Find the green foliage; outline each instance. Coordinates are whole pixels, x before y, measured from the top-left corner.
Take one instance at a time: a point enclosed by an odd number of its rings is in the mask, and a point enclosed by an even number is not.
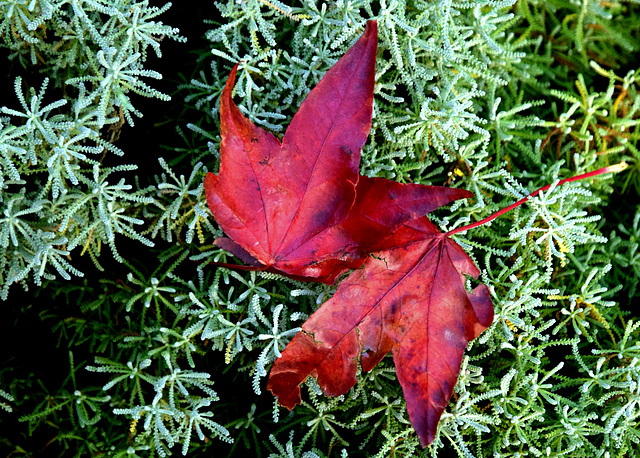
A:
[[[14,84],[16,96],[0,109],[0,279],[5,308],[19,330],[42,321],[59,347],[39,349],[60,357],[51,362],[62,383],[49,379],[28,356],[6,357],[0,373],[0,420],[8,434],[0,443],[16,456],[29,456],[44,447],[57,456],[164,456],[174,453],[209,456],[212,452],[276,457],[373,456],[506,456],[640,457],[640,323],[629,305],[638,298],[640,225],[639,76],[640,11],[634,2],[503,0],[412,0],[297,2],[255,0],[220,2],[197,67],[170,103],[186,105],[186,115],[170,120],[184,144],[142,163],[134,147],[119,139],[121,131],[135,131],[134,117],[146,116],[144,98],[170,99],[148,82],[161,77],[150,62],[161,56],[162,38],[184,41],[177,29],[158,21],[177,10],[131,1],[0,1],[1,34],[10,58],[25,68]],[[240,60],[235,99],[250,120],[279,135],[310,89],[357,38],[369,18],[378,19],[380,34],[372,132],[363,152],[363,173],[409,182],[465,187],[476,196],[434,213],[433,221],[446,230],[483,218],[548,183],[626,160],[630,167],[623,174],[554,187],[497,220],[456,237],[482,270],[481,281],[489,286],[496,308],[495,323],[468,348],[455,392],[432,445],[422,451],[412,429],[390,357],[359,378],[347,396],[324,398],[313,379],[304,384],[304,403],[287,414],[264,389],[269,368],[309,314],[332,295],[336,287],[298,282],[267,273],[238,272],[212,266],[210,262],[236,262],[211,242],[220,232],[207,209],[202,183],[207,170],[216,170],[219,144],[218,99],[231,66]],[[37,80],[38,90],[23,82]]]
[[[174,29],[151,20],[169,8],[150,7],[147,2],[120,2],[115,6],[103,1],[73,2],[1,2],[3,43],[24,66],[42,63],[40,70],[47,75],[39,91],[24,89],[20,76],[15,81],[15,91],[20,107],[2,106],[0,112],[10,116],[0,118],[0,184],[3,215],[0,239],[0,267],[1,297],[6,300],[10,285],[20,282],[26,287],[31,280],[37,285],[58,275],[66,279],[84,275],[65,259],[75,250],[88,254],[99,269],[98,257],[104,244],[109,246],[116,258],[120,259],[115,242],[116,234],[122,234],[149,246],[154,245],[135,228],[144,222],[139,217],[145,205],[162,205],[152,197],[150,188],[133,190],[133,186],[126,183],[122,173],[136,169],[135,165],[121,164],[104,167],[105,155],[123,156],[124,152],[114,145],[115,134],[126,120],[133,125],[131,114],[142,115],[133,105],[128,93],[169,100],[168,96],[148,86],[140,77],[162,78],[159,73],[141,68],[150,46],[160,55],[158,39],[167,36],[184,41]],[[66,97],[47,103],[49,77],[58,87],[65,86]],[[105,125],[111,129],[111,139],[107,142]],[[72,68],[74,76],[68,79]]]

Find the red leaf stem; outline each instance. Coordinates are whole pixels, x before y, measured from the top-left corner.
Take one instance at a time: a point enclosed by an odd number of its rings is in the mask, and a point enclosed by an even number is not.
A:
[[[551,186],[551,184],[542,187],[514,203],[483,219],[468,225],[457,228],[450,231],[444,235],[449,236],[483,225],[512,210],[526,202],[531,198],[536,196],[541,192],[548,190]],[[609,173],[617,173],[627,168],[628,164],[625,162],[620,162],[620,163],[575,176],[560,180],[556,186],[560,186],[566,183],[577,181],[602,174]]]

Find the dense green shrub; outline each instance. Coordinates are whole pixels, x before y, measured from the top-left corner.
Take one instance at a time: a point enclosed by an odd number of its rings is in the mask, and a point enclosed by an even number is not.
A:
[[[640,294],[640,214],[639,91],[640,11],[634,1],[448,0],[295,2],[288,6],[276,0],[218,1],[208,15],[207,43],[162,22],[187,18],[185,25],[203,20],[190,5],[151,7],[148,1],[110,0],[0,0],[1,34],[8,57],[3,76],[16,93],[6,92],[0,110],[0,276],[5,344],[0,369],[1,447],[16,456],[164,456],[169,454],[254,453],[258,456],[509,456],[640,457],[640,323],[632,305]],[[387,357],[343,398],[325,398],[312,380],[307,381],[303,404],[288,414],[264,389],[269,367],[309,314],[334,293],[335,287],[294,281],[268,273],[237,272],[212,266],[210,261],[235,262],[211,243],[220,233],[207,208],[201,185],[206,171],[217,168],[219,141],[218,99],[231,66],[241,60],[234,98],[252,122],[280,134],[308,92],[362,32],[366,19],[377,18],[380,32],[372,131],[363,152],[362,173],[400,181],[464,187],[476,195],[433,214],[434,223],[447,230],[483,218],[545,184],[624,160],[631,166],[625,173],[554,187],[507,215],[456,238],[482,269],[481,281],[490,287],[496,309],[494,324],[468,348],[454,397],[442,418],[436,440],[423,452],[411,427],[391,360]],[[163,92],[155,88],[168,39],[183,41],[179,52],[195,51],[194,68],[180,68],[184,81]],[[145,114],[161,130],[177,131],[162,153],[152,130],[135,143],[124,136],[137,132]],[[167,101],[169,119],[161,118],[145,98]],[[165,73],[175,70],[176,61],[164,63]]]

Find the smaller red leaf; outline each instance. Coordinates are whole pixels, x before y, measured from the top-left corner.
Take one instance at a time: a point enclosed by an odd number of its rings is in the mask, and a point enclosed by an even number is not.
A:
[[[425,216],[404,225],[382,243],[392,247],[367,260],[363,269],[355,271],[341,283],[332,299],[323,304],[303,325],[303,331],[294,337],[272,368],[267,388],[277,395],[281,404],[290,409],[300,401],[300,384],[309,376],[314,376],[325,394],[334,396],[346,393],[356,382],[357,359],[360,354],[363,371],[371,370],[390,350],[393,354],[396,372],[404,393],[410,419],[424,447],[434,439],[438,421],[452,394],[466,345],[492,323],[493,308],[487,287],[481,284],[471,293],[465,289],[466,275],[477,277],[480,273],[462,248],[439,231]]]

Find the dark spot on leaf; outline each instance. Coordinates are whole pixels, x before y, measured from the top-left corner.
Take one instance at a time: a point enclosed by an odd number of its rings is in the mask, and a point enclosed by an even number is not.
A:
[[[389,312],[390,316],[394,316],[398,314],[400,312],[401,304],[401,300],[395,300],[390,304],[390,308]]]
[[[315,223],[319,226],[324,226],[327,222],[327,221],[331,216],[332,212],[330,208],[322,208],[318,211],[314,212],[313,219]]]

